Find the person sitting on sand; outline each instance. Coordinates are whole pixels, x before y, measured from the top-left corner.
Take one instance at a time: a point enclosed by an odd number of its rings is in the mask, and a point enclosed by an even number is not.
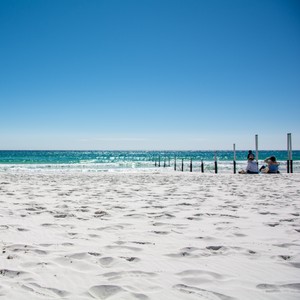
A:
[[[260,169],[261,172],[266,173],[272,173],[274,174],[279,173],[279,163],[277,161],[275,156],[270,156],[263,161],[268,164],[266,165],[268,166],[262,166]]]
[[[247,164],[246,171],[243,170],[238,173],[244,174],[246,173],[249,174],[258,174],[258,166],[257,162],[254,161],[255,157],[252,151],[250,149],[247,156],[248,162],[247,160]]]

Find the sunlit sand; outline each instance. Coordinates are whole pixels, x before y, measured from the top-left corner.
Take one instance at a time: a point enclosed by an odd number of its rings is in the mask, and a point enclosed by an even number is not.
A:
[[[300,299],[300,200],[300,174],[258,175],[205,174],[170,172],[152,172],[87,174],[81,173],[67,174],[25,173],[0,174],[0,298],[7,299],[147,299],[252,299]]]

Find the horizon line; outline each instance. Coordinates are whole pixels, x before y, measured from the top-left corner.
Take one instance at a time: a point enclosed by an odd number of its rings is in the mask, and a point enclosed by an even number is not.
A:
[[[109,151],[114,152],[121,151],[126,152],[124,151],[141,152],[184,152],[188,151],[193,152],[201,152],[208,151],[212,152],[227,151],[235,151],[232,149],[206,149],[202,150],[198,149],[185,149],[187,150],[181,149],[152,149],[145,150],[147,149],[126,149],[128,150],[122,149],[0,149],[0,152],[7,151],[59,151],[77,151],[81,152],[86,151],[96,151],[100,152]],[[289,151],[286,149],[258,149],[258,151]],[[253,147],[253,149],[236,149],[236,152],[241,151],[247,151],[252,150],[256,147]],[[300,151],[300,149],[292,149],[292,151]]]

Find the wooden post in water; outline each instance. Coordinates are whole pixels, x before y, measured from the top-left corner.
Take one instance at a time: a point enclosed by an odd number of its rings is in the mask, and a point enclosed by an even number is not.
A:
[[[184,159],[182,159],[182,173],[184,170]]]
[[[168,157],[168,167],[172,166],[171,165],[170,157]]]
[[[159,155],[158,162],[158,167],[160,167],[160,157]]]
[[[176,172],[176,155],[174,158],[174,169]]]
[[[292,150],[292,137],[290,132],[290,170],[292,174],[293,172],[293,165]]]
[[[166,165],[166,158],[164,156],[164,165],[163,165],[165,169]]]
[[[258,166],[258,136],[256,133],[255,138],[255,142],[256,156],[256,160]]]
[[[233,171],[235,175],[236,173],[236,146],[237,145],[233,144],[233,152],[234,156],[233,163]]]
[[[192,172],[192,157],[190,160],[190,172]]]
[[[288,153],[287,168],[287,172],[289,173],[293,173],[293,168],[292,151],[292,140],[291,133],[288,133],[287,136],[288,140],[287,144],[288,148]]]
[[[204,173],[204,164],[202,159],[201,162],[201,172]]]
[[[215,150],[214,156],[214,160],[215,170],[216,175],[218,172],[217,159],[216,152]]]

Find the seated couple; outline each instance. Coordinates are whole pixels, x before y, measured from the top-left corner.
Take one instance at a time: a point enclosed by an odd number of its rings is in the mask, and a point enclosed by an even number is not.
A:
[[[279,169],[279,164],[276,160],[276,157],[274,156],[269,157],[264,160],[267,164],[267,166],[262,166],[258,171],[258,166],[257,162],[254,161],[255,157],[252,151],[250,150],[247,157],[248,161],[247,166],[245,171],[243,170],[238,173],[245,174],[258,174],[260,170],[263,173],[279,173],[278,167]]]

